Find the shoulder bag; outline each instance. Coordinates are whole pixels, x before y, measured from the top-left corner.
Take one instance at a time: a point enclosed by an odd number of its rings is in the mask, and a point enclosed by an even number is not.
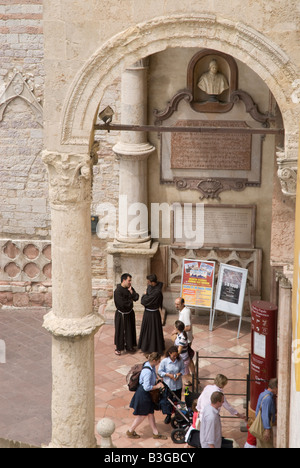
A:
[[[249,431],[256,439],[263,440],[263,435],[265,430],[263,425],[261,413],[262,406],[262,402],[263,402],[265,398],[269,396],[269,394],[267,394],[262,400],[260,408],[258,413],[254,421],[251,426],[250,425]]]

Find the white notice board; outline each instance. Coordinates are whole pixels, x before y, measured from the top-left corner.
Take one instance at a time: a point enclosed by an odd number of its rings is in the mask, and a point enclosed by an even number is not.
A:
[[[230,265],[224,264],[220,264],[217,287],[216,290],[213,316],[211,317],[210,326],[212,330],[215,314],[215,310],[224,311],[222,312],[240,317],[238,336],[239,337],[246,288],[247,282],[248,270]]]

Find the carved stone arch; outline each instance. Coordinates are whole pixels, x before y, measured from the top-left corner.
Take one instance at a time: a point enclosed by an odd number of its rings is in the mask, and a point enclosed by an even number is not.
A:
[[[61,134],[61,145],[75,145],[88,149],[98,107],[107,86],[115,79],[129,66],[142,58],[161,51],[169,47],[191,47],[219,49],[222,43],[224,52],[231,55],[249,66],[265,81],[275,98],[280,108],[283,118],[286,131],[285,151],[293,153],[291,157],[297,154],[299,110],[293,101],[292,96],[295,92],[295,83],[297,79],[297,69],[288,56],[280,47],[262,34],[246,25],[212,15],[204,14],[203,15],[187,16],[177,15],[157,18],[137,25],[121,32],[102,45],[78,73],[73,82],[66,99],[63,110]]]

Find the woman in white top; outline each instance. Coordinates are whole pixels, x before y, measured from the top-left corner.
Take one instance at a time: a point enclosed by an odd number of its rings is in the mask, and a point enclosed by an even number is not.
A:
[[[211,404],[211,395],[215,392],[220,392],[224,394],[224,387],[227,385],[228,381],[227,377],[219,373],[215,378],[214,385],[208,385],[205,387],[198,400],[196,408],[199,414],[200,421],[202,421],[202,417],[203,411],[206,406]],[[242,419],[246,416],[239,414],[238,411],[231,406],[224,395],[224,401],[222,406],[232,415]]]
[[[175,327],[177,331],[177,336],[174,343],[178,348],[178,352],[184,363],[184,376],[189,375],[189,371],[190,359],[188,351],[188,339],[187,334],[185,330],[185,326],[183,322],[182,322],[178,320],[175,323]]]
[[[191,309],[185,306],[185,299],[181,297],[177,297],[175,301],[175,307],[176,309],[179,313],[178,320],[184,323],[185,327],[185,329],[184,329],[187,334],[188,342],[191,347],[193,340],[193,334],[191,314]],[[189,368],[190,374],[195,374],[195,366],[193,360],[194,359],[190,359]],[[175,329],[172,335],[176,336],[177,331]]]

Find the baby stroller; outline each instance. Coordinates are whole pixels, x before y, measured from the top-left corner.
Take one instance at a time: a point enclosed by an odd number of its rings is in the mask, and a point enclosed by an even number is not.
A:
[[[185,395],[185,402],[181,401],[171,389],[163,382],[164,388],[164,396],[173,408],[173,415],[171,419],[171,426],[173,427],[173,431],[171,433],[171,437],[172,441],[176,444],[181,444],[185,443],[186,434],[191,426],[193,421],[193,412],[191,406],[193,400],[199,397],[199,394],[194,393],[190,393],[187,395]]]

